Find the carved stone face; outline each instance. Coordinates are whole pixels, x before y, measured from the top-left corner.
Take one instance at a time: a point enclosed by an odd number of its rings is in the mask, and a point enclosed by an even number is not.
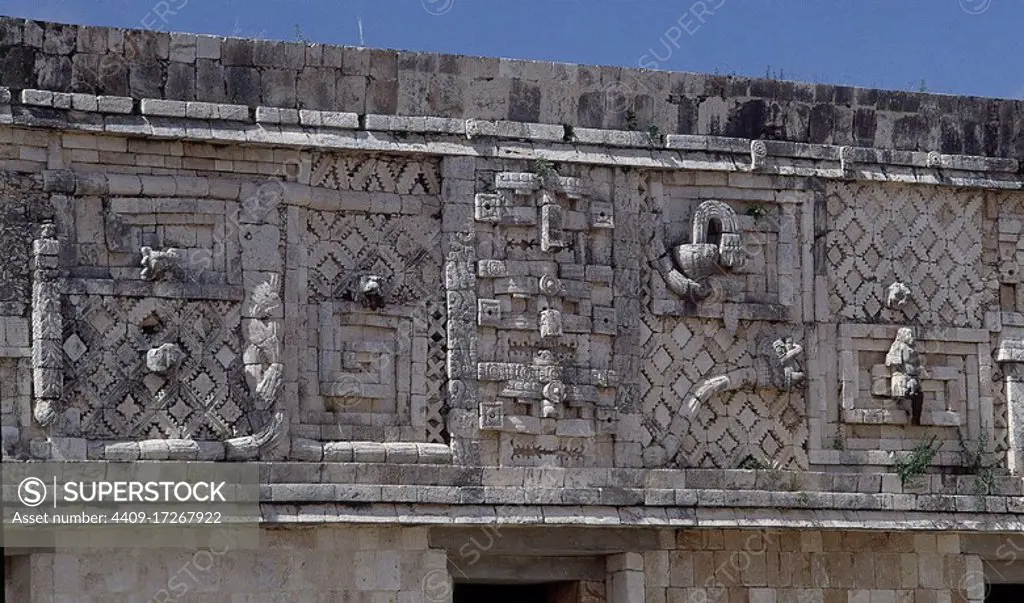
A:
[[[148,370],[156,374],[165,375],[172,373],[179,367],[184,355],[180,348],[176,345],[171,343],[166,343],[158,347],[150,350],[147,352],[147,366]]]
[[[384,283],[384,279],[377,275],[365,275],[360,277],[358,288],[357,299],[361,300],[364,306],[374,309],[379,309],[385,305]]]
[[[886,294],[886,306],[890,308],[898,308],[907,302],[910,296],[910,289],[904,284],[900,282],[895,282],[888,287]]]
[[[896,340],[904,343],[911,346],[914,344],[914,338],[912,330],[909,328],[903,327],[905,328],[900,328],[897,334]]]
[[[381,287],[381,277],[374,275],[369,275],[361,278],[361,282],[360,285],[362,293],[366,295],[372,295],[379,294]]]
[[[787,350],[787,345],[782,339],[778,339],[773,342],[773,348],[776,353],[780,358],[786,354]]]

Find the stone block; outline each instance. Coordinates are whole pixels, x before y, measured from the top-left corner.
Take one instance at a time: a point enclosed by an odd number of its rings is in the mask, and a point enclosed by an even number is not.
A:
[[[53,91],[41,90],[27,89],[29,90],[22,90],[20,100],[21,104],[41,106],[52,106],[53,102]]]
[[[169,60],[173,62],[186,63],[193,64],[197,57],[197,48],[199,36],[191,34],[171,33],[169,45]],[[214,57],[203,57],[206,58],[216,58]]]
[[[272,107],[285,107],[289,108],[297,106],[297,96],[296,89],[297,71],[288,69],[263,69],[260,73],[260,99],[263,104]]]
[[[196,37],[196,59],[203,59],[219,60],[221,57],[221,46],[222,40],[216,37],[204,35],[200,35]]]
[[[189,63],[170,63],[167,68],[167,73],[166,82],[164,88],[164,97],[184,101],[194,100],[196,97],[196,70],[193,64]]]
[[[260,74],[256,69],[244,66],[225,66],[224,71],[224,81],[226,85],[226,100],[231,103],[253,107],[261,104]]]
[[[140,103],[141,111],[143,115],[149,115],[175,117],[186,117],[187,103],[182,101],[154,99],[143,99]]]
[[[227,73],[224,66],[217,60],[200,58],[196,60],[195,78],[196,100],[220,103],[228,102]],[[236,78],[234,86],[242,84]],[[246,96],[236,86],[240,96]],[[258,104],[258,100],[254,100],[253,104]]]
[[[299,108],[322,110],[336,109],[335,100],[337,95],[336,90],[336,80],[337,74],[335,69],[311,67],[306,67],[298,73],[296,85]]]
[[[132,112],[134,105],[133,99],[129,97],[111,96],[102,96],[96,97],[97,106],[97,110],[101,112],[108,113],[128,114]]]

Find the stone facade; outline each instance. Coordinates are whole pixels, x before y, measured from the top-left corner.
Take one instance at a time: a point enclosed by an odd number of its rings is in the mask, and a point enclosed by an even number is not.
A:
[[[261,480],[261,542],[257,550],[5,550],[7,594],[24,601],[461,601],[490,583],[546,584],[543,596],[561,602],[947,603],[984,600],[987,584],[1024,582],[1013,533],[1024,527],[1024,372],[1024,290],[1020,289],[1022,197],[1015,102],[674,74],[113,30],[0,18],[0,247],[0,393],[4,462],[51,461],[259,463]]]

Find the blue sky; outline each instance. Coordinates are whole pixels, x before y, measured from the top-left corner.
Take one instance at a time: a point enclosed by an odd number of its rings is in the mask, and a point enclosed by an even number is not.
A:
[[[1016,0],[91,0],[0,0],[0,14],[86,24],[135,27],[250,37],[359,45],[361,21],[365,46],[543,60],[757,76],[772,75],[804,81],[911,90],[923,87],[931,92],[1024,98],[1019,26],[1024,22],[1024,1]]]

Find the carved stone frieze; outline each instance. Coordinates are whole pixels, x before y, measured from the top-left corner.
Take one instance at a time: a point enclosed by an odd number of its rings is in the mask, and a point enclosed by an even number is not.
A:
[[[440,171],[438,159],[433,157],[417,157],[378,155],[317,153],[312,155],[310,180],[312,186],[343,190],[390,193],[409,195],[437,195],[440,191]]]
[[[910,400],[912,409],[912,416],[911,420],[914,425],[920,425],[923,402],[923,393],[920,380],[922,376],[923,363],[916,348],[912,328],[903,327],[898,330],[895,340],[891,345],[885,359],[885,365],[891,371],[890,388],[889,393],[893,398]]]
[[[655,266],[665,279],[667,286],[677,295],[696,300],[705,299],[712,291],[708,278],[722,274],[728,270],[741,267],[744,262],[744,250],[735,212],[727,204],[709,199],[699,205],[692,219],[691,242],[674,246],[669,257],[662,255],[655,261]]]
[[[923,429],[950,447],[958,446],[961,440],[976,440],[983,435],[994,437],[994,401],[989,386],[981,377],[992,373],[992,362],[988,331],[950,328],[904,327],[888,325],[844,324],[839,326],[839,347],[834,356],[829,352],[817,362],[828,372],[834,371],[842,386],[838,391],[841,410],[839,422],[854,450],[885,450],[896,452],[909,450],[909,445],[899,440],[882,441],[868,432],[859,431],[859,425],[883,426],[887,429]],[[828,383],[821,374],[813,374],[812,383]],[[939,457],[942,464],[958,464],[959,460]]]
[[[972,192],[957,196],[945,193],[934,187],[881,186],[861,183],[827,185],[826,202],[829,224],[823,255],[827,281],[823,286],[827,293],[828,311],[841,320],[853,322],[873,322],[880,318],[888,300],[885,283],[913,281],[913,295],[900,308],[899,322],[910,320],[917,324],[977,328],[983,326],[985,307],[995,298],[992,283],[982,276],[987,273],[983,258],[984,202],[981,194]]]
[[[619,378],[609,363],[610,340],[618,331],[619,321],[612,306],[613,267],[594,260],[609,257],[615,224],[613,204],[588,197],[583,179],[512,172],[495,175],[495,193],[476,194],[474,215],[478,236],[488,243],[476,264],[476,288],[479,292],[476,322],[484,337],[510,352],[502,354],[479,348],[475,374],[482,395],[476,407],[479,429],[536,436],[591,437],[614,432],[615,413],[602,412],[598,418],[598,409],[614,410]],[[600,351],[601,360],[597,364],[588,353],[572,354],[572,349]],[[501,462],[535,462],[512,454]]]
[[[156,250],[144,245],[141,249],[141,266],[140,279],[150,281],[161,279],[169,279],[180,278],[182,272],[180,251],[174,247],[163,250]]]
[[[808,439],[802,365],[802,347],[798,333],[781,336],[779,331],[768,323],[741,321],[735,333],[723,329],[719,321],[644,316],[649,334],[641,341],[644,348],[642,393],[644,414],[642,428],[646,434],[643,461],[646,467],[683,466],[710,468],[734,468],[747,456],[777,459],[782,466],[803,467],[807,465],[807,457],[802,445]]]
[[[62,306],[58,282],[60,275],[58,260],[61,247],[54,224],[49,223],[42,226],[39,237],[34,241],[33,248],[32,340],[33,354],[32,358],[34,402],[33,415],[38,423],[44,427],[50,426],[58,417],[58,406],[64,397],[64,364],[62,339],[64,326],[62,315]]]
[[[176,372],[183,358],[183,353],[178,345],[171,343],[165,343],[149,350],[146,355],[146,363],[147,369],[151,372],[162,376],[166,376]]]

